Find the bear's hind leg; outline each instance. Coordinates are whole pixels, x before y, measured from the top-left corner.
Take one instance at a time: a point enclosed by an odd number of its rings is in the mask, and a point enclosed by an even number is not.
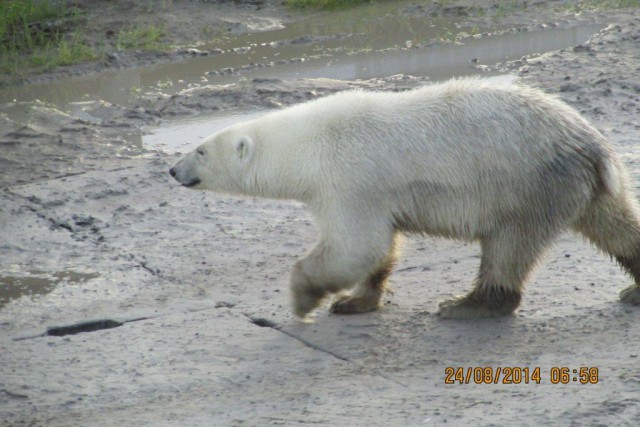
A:
[[[363,281],[359,282],[353,290],[339,294],[334,299],[330,308],[331,312],[337,314],[353,314],[369,312],[379,309],[382,305],[381,300],[387,288],[387,280],[393,269],[397,258],[396,249],[396,237],[388,255],[382,262],[377,270],[376,270]]]
[[[536,263],[541,253],[555,234],[552,230],[541,231],[535,236],[518,227],[506,227],[496,235],[481,240],[482,253],[480,269],[473,288],[468,294],[443,301],[439,304],[438,317],[453,319],[462,319],[485,318],[511,315],[520,304],[523,284],[528,274]]]
[[[619,296],[621,301],[629,304],[640,305],[640,211],[630,195],[624,194],[617,197],[609,195],[601,195],[588,209],[585,215],[574,225],[574,229],[587,237],[596,247],[615,258],[618,263],[633,279],[634,283],[621,291]]]

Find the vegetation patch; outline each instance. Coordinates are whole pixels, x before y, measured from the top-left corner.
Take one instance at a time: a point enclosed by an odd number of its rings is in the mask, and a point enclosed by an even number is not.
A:
[[[76,9],[67,9],[64,1],[26,0],[7,0],[0,3],[0,39],[2,43],[1,48],[5,51],[11,51],[27,49],[32,49],[49,44],[59,38],[68,18],[74,15]]]
[[[66,0],[0,0],[0,84],[13,81],[32,73],[45,72],[60,66],[72,65],[82,62],[104,60],[107,52],[115,50],[150,51],[159,51],[169,48],[164,41],[166,33],[161,26],[150,24],[132,24],[119,28],[114,28],[97,41],[92,29],[87,26],[91,19],[82,8],[82,3],[77,3],[79,7],[71,7]]]
[[[68,8],[65,1],[37,0],[5,0],[0,3],[0,72],[17,75],[29,71],[38,71],[50,69],[56,66],[70,64],[81,61],[95,59],[97,55],[92,48],[84,43],[78,33],[71,31],[76,25],[80,17],[79,9]]]
[[[165,35],[165,31],[161,27],[153,25],[146,27],[128,27],[120,29],[117,35],[116,44],[116,48],[119,50],[133,50],[156,51],[162,50],[165,46],[161,43]]]

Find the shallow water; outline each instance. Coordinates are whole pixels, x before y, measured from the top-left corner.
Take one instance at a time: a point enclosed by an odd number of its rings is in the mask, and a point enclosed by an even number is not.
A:
[[[335,58],[365,51],[405,47],[407,40],[416,43],[443,38],[450,39],[459,32],[454,21],[442,19],[404,17],[397,14],[398,4],[377,4],[319,16],[314,15],[280,29],[240,35],[222,35],[215,41],[205,46],[200,46],[200,50],[219,49],[222,53],[203,57],[197,56],[184,61],[131,69],[117,70],[96,76],[76,77],[61,81],[34,84],[15,88],[7,88],[0,93],[0,104],[16,101],[30,101],[36,99],[64,108],[71,102],[99,99],[127,106],[132,94],[157,89],[165,93],[170,93],[197,83],[225,84],[237,81],[242,75],[228,73],[229,69],[245,68],[252,74],[262,75],[267,65],[279,69],[283,62],[291,62],[294,67],[285,67],[295,74],[299,64],[307,65],[317,57],[324,57],[320,67]],[[274,70],[277,76],[281,72]],[[223,70],[221,75],[215,74]]]
[[[500,33],[501,28],[465,28],[455,19],[402,16],[398,11],[398,4],[381,3],[325,15],[313,16],[280,29],[236,36],[223,35],[214,43],[201,49],[218,48],[222,53],[206,56],[198,56],[178,62],[114,71],[97,75],[9,88],[0,93],[1,110],[15,118],[25,113],[21,103],[37,99],[64,111],[79,114],[86,101],[103,100],[128,107],[140,93],[158,92],[169,94],[193,86],[231,84],[258,77],[275,78],[286,80],[304,78],[365,79],[400,74],[426,76],[434,82],[452,77],[484,73],[482,66],[519,58],[525,55],[566,48],[584,42],[602,26],[586,25],[573,28],[552,28],[534,31]],[[168,122],[155,129],[147,129],[148,134],[142,137],[124,136],[137,145],[170,151],[188,151],[205,136],[239,120],[254,116],[257,111],[211,112],[202,111],[199,116]]]
[[[218,113],[214,115],[190,117],[184,119],[167,122],[150,130],[147,134],[142,136],[142,144],[146,147],[171,152],[186,152],[190,151],[201,142],[206,137],[237,122],[251,119],[262,115],[264,111],[237,111],[235,112],[226,112]]]
[[[276,67],[255,69],[241,73],[241,78],[271,77],[285,80],[301,78],[332,78],[344,80],[366,79],[401,74],[408,74],[428,77],[433,81],[439,81],[454,77],[473,75],[493,75],[506,73],[508,69],[489,72],[483,71],[482,64],[490,65],[519,58],[526,55],[565,48],[587,41],[602,26],[590,25],[589,26],[533,32],[510,33],[466,39],[463,44],[445,44],[415,49],[388,49],[377,51],[359,52],[327,58],[317,58],[294,64],[283,64]],[[198,145],[202,138],[235,122],[250,119],[260,114],[255,111],[237,111],[232,113],[203,114],[195,118],[180,119],[164,124],[142,137],[142,144],[148,148],[157,148],[173,152],[185,152]]]
[[[40,271],[31,271],[14,275],[6,273],[0,274],[0,308],[12,300],[25,296],[33,297],[39,295],[43,295],[52,292],[58,284],[65,282],[71,284],[80,284],[92,279],[100,276],[96,273],[82,273],[69,270],[51,273]]]
[[[0,104],[38,99],[67,111],[72,110],[71,103],[99,99],[127,106],[135,94],[154,90],[170,93],[195,85],[233,83],[243,78],[264,77],[277,77],[282,79],[324,77],[343,79],[363,79],[400,73],[426,75],[435,81],[457,75],[474,73],[470,61],[476,58],[479,64],[489,64],[530,54],[564,48],[584,42],[602,26],[586,25],[573,28],[551,28],[546,30],[468,37],[457,43],[461,34],[471,35],[497,31],[501,28],[464,28],[454,19],[401,16],[394,5],[378,4],[318,17],[313,16],[282,29],[237,36],[227,35],[208,46],[201,46],[203,50],[214,47],[223,50],[221,54],[193,58],[182,61],[139,68],[123,69],[90,76],[4,89],[0,94]],[[426,45],[440,41],[444,43],[416,49],[406,47]]]

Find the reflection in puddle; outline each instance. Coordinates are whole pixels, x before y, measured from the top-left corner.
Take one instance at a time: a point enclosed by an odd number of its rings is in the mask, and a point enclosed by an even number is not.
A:
[[[249,120],[263,115],[264,111],[236,112],[219,113],[214,116],[199,116],[166,123],[153,129],[149,134],[142,136],[142,143],[145,148],[158,149],[169,152],[176,152],[185,153],[192,150],[201,143],[204,138],[216,132],[236,123]]]
[[[359,53],[340,58],[333,59],[327,65],[316,70],[309,64],[304,65],[290,75],[281,73],[279,78],[319,77],[345,79],[365,79],[400,74],[406,74],[429,77],[433,82],[451,78],[479,74],[485,75],[481,68],[472,67],[472,63],[490,65],[511,60],[520,59],[522,56],[567,48],[584,42],[602,27],[591,25],[566,29],[557,29],[545,31],[506,33],[500,35],[465,39],[463,44],[452,44],[436,45],[426,48],[402,50],[386,50],[381,52]]]
[[[277,25],[274,30],[237,35],[223,34],[206,46],[200,46],[201,50],[215,49],[218,53],[207,56],[196,56],[179,61],[137,68],[131,68],[43,83],[4,88],[0,93],[0,110],[13,119],[24,113],[22,103],[38,99],[59,109],[82,117],[82,106],[89,101],[103,100],[126,107],[136,104],[140,94],[155,93],[169,95],[193,86],[238,84],[242,79],[273,78],[288,80],[303,78],[330,78],[343,80],[366,79],[401,74],[429,77],[434,82],[457,76],[484,74],[481,65],[492,65],[524,56],[571,47],[584,42],[603,26],[592,24],[582,25],[572,28],[551,28],[532,31],[500,31],[506,28],[467,27],[462,18],[438,18],[401,13],[415,3],[409,0],[402,2],[380,2],[347,10],[310,16],[281,28]],[[195,146],[204,136],[249,116],[237,113],[199,116],[195,119],[162,126],[143,138],[142,145],[146,148],[159,148],[169,151],[188,151],[185,141]],[[123,134],[122,138],[136,145],[140,144],[139,136]]]
[[[209,82],[219,84],[236,82],[241,78],[275,78],[286,80],[305,78],[328,78],[344,80],[366,79],[401,74],[429,77],[434,82],[456,77],[481,74],[485,76],[503,74],[503,70],[492,73],[485,73],[482,66],[518,59],[523,56],[566,48],[583,43],[592,35],[600,29],[601,25],[587,25],[573,28],[558,28],[550,30],[531,32],[509,32],[499,35],[465,39],[463,44],[443,44],[417,49],[403,49],[397,48],[349,53],[335,51],[328,57],[320,55],[301,62],[280,64],[274,67],[247,69],[234,76],[217,76]],[[254,111],[249,112],[218,113],[167,123],[153,130],[151,134],[141,138],[144,148],[160,149],[172,152],[186,152],[197,146],[203,137],[237,122],[246,120],[261,115]],[[259,50],[264,61],[268,61],[267,53]],[[309,50],[315,49],[312,45],[305,48]],[[273,49],[272,55],[276,55],[277,50]]]
[[[276,63],[276,69],[292,60],[319,56],[332,58],[349,55],[355,52],[407,47],[407,42],[417,44],[430,40],[451,39],[460,31],[475,32],[471,29],[457,29],[455,20],[429,17],[406,17],[398,12],[400,4],[395,2],[376,2],[376,4],[325,14],[311,16],[280,29],[243,34],[221,34],[217,40],[198,48],[206,50],[210,48],[220,49],[223,53],[209,56],[195,57],[181,61],[137,68],[127,68],[89,76],[80,76],[57,81],[30,84],[15,88],[9,87],[0,92],[0,105],[13,102],[26,102],[38,99],[64,111],[74,111],[70,103],[93,100],[102,100],[128,107],[134,95],[151,91],[159,91],[170,94],[195,84],[226,84],[235,82],[241,77],[236,74],[211,75],[212,71],[247,67],[260,76],[263,64]]]
[[[16,275],[0,274],[0,308],[12,300],[25,296],[29,296],[44,295],[54,290],[57,285],[63,282],[74,284],[82,283],[100,276],[98,273],[82,273],[71,271],[66,271],[50,273],[39,271],[31,271],[21,275]]]
[[[77,111],[79,102],[102,100],[128,107],[140,93],[155,92],[171,94],[187,88],[204,84],[222,85],[236,83],[242,78],[273,77],[283,79],[308,78],[364,79],[402,73],[427,76],[433,80],[476,73],[470,65],[471,59],[478,59],[479,64],[491,64],[529,54],[545,52],[574,46],[585,41],[602,27],[601,25],[584,25],[573,28],[555,28],[538,31],[507,33],[458,39],[461,34],[473,35],[482,32],[495,32],[501,28],[466,28],[454,19],[401,16],[395,3],[380,2],[373,5],[305,19],[277,30],[238,35],[224,35],[206,48],[220,49],[222,53],[209,56],[199,56],[176,62],[111,71],[95,75],[70,78],[56,81],[4,88],[0,95],[0,105],[39,100],[67,112]],[[410,47],[427,44],[420,48]]]

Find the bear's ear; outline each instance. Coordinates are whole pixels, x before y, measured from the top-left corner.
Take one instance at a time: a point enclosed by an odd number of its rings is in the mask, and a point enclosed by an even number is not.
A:
[[[235,144],[235,151],[238,159],[244,162],[248,162],[252,157],[254,150],[254,146],[255,146],[254,142],[250,137],[245,135],[238,139]]]

